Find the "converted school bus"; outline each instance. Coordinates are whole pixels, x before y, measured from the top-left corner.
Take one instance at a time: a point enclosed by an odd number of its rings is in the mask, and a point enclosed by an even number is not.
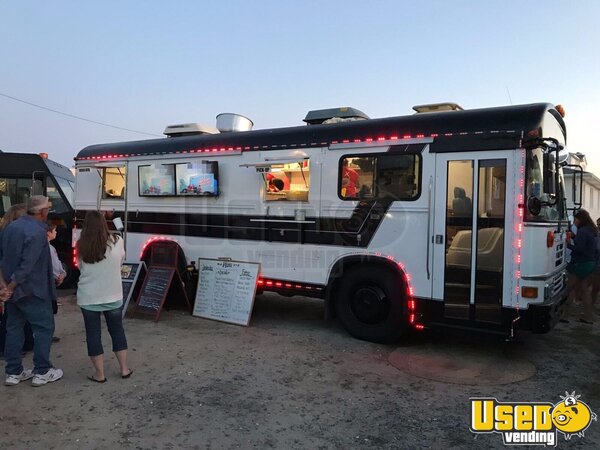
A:
[[[146,259],[153,244],[161,240],[176,241],[188,261],[222,257],[261,263],[259,290],[324,298],[328,314],[337,316],[348,332],[357,338],[380,342],[395,341],[410,329],[434,326],[459,327],[509,334],[516,328],[542,332],[549,330],[559,318],[566,295],[565,268],[566,210],[558,152],[565,147],[566,131],[562,116],[551,103],[467,110],[450,103],[416,108],[420,114],[371,120],[353,107],[309,112],[306,126],[250,131],[252,123],[241,115],[217,116],[243,125],[248,131],[226,124],[220,128],[180,126],[167,127],[169,138],[88,146],[77,154],[75,204],[80,225],[86,210],[98,209],[123,219],[128,259]]]

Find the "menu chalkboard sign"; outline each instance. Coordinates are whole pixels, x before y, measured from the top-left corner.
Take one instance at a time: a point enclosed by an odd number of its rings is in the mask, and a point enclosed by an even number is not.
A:
[[[121,276],[123,292],[123,302],[122,315],[125,317],[131,298],[137,294],[136,289],[139,285],[139,281],[146,268],[145,263],[142,261],[131,262],[125,261],[121,267]]]
[[[149,267],[139,295],[136,307],[136,312],[138,311],[152,314],[156,314],[155,321],[159,320],[160,314],[171,285],[175,272],[175,268],[159,267],[153,267]]]
[[[250,317],[253,306],[256,289],[256,283],[260,267],[258,263],[224,260],[206,259],[200,258],[198,264],[199,278],[194,307],[192,315],[246,326],[249,324]]]

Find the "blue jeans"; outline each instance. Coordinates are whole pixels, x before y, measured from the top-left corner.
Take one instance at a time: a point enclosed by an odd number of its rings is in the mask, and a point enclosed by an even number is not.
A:
[[[22,360],[22,350],[25,339],[24,328],[26,321],[30,322],[34,337],[33,358],[34,366],[33,373],[38,374],[45,374],[52,366],[50,359],[50,349],[55,326],[51,300],[34,297],[23,297],[15,301],[11,300],[5,303],[7,318],[6,327],[7,331],[5,347],[5,360],[6,364],[5,371],[7,375],[18,375],[23,371]]]
[[[101,315],[104,314],[108,330],[112,340],[112,345],[113,353],[127,349],[127,342],[122,322],[122,308],[117,308],[112,310],[100,312],[98,311],[92,311],[81,308],[84,320],[86,332],[86,338],[88,353],[90,357],[102,355],[104,353],[102,345],[101,334]]]

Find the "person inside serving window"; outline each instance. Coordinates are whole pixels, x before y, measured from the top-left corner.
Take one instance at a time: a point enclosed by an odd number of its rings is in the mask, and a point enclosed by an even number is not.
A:
[[[267,177],[267,192],[279,192],[284,190],[289,190],[289,180],[287,189],[286,188],[286,182],[283,178],[278,177],[271,173],[268,173],[266,179]]]
[[[354,198],[358,196],[359,188],[359,176],[358,172],[354,169],[349,167],[349,160],[345,158],[342,162],[342,196],[347,197]]]

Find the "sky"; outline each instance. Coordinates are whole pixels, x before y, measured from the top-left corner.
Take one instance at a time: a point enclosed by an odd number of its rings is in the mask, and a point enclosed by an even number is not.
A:
[[[600,1],[506,0],[365,1],[343,0],[114,1],[90,2],[55,0],[51,2],[20,2],[0,0],[0,150],[27,153],[47,152],[53,160],[71,166],[77,153],[87,145],[145,139],[160,136],[168,124],[197,122],[214,125],[217,113],[237,112],[252,119],[256,129],[301,125],[308,110],[352,105],[374,118],[412,114],[412,105],[452,101],[466,109],[538,102],[562,104],[566,111],[569,151],[585,153],[591,170],[600,175],[600,156],[593,141],[600,110]],[[37,108],[9,97],[75,116],[149,134],[145,134],[108,127]]]

